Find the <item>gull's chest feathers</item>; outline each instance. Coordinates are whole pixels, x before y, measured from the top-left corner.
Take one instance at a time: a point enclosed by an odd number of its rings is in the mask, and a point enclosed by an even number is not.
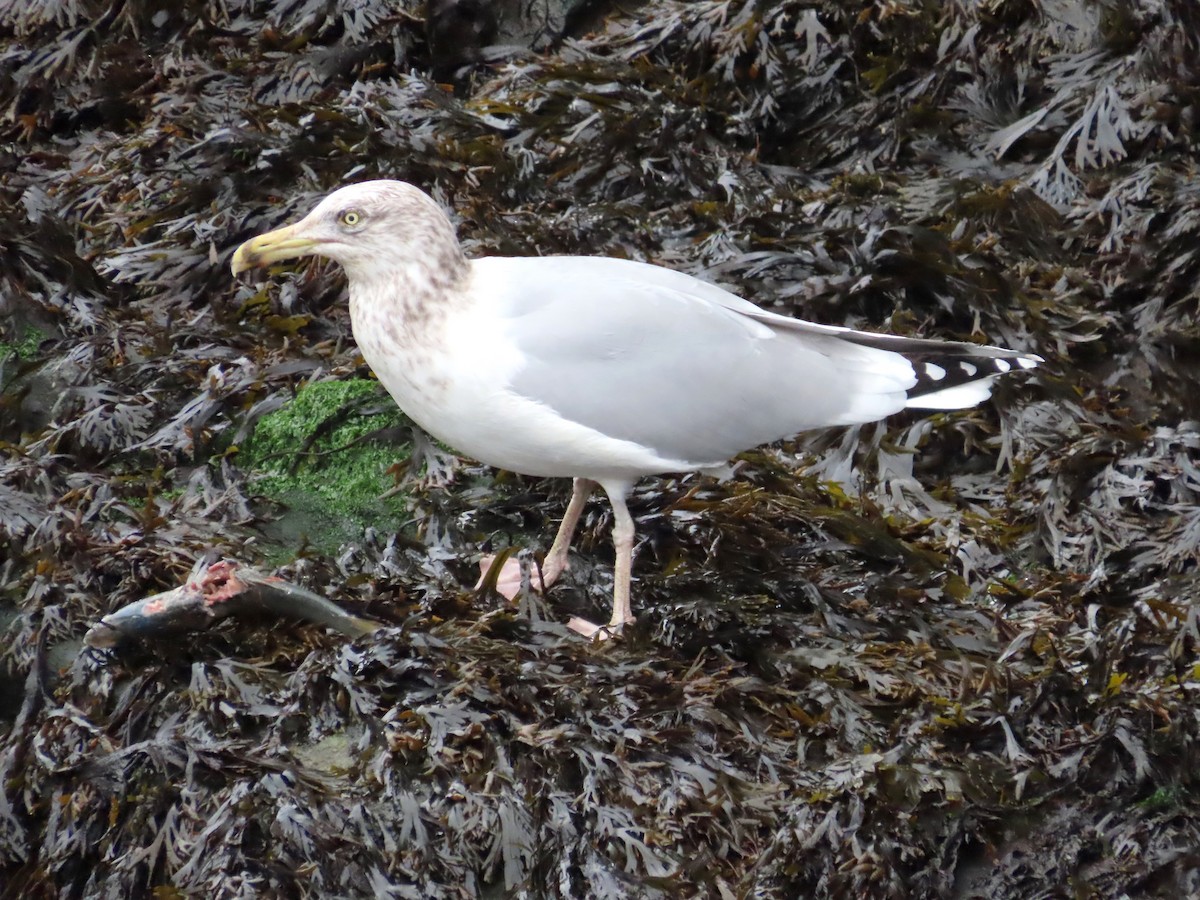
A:
[[[496,338],[502,329],[495,311],[474,300],[469,290],[457,292],[452,302],[431,302],[408,295],[402,300],[384,298],[351,284],[350,304],[353,333],[364,358],[401,409],[427,432],[458,450],[486,462],[502,465],[493,449],[502,430],[511,373],[521,365],[520,357],[511,346]]]

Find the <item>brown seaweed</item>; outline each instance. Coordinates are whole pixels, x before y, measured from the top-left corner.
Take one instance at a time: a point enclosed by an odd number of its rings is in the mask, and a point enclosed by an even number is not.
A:
[[[551,896],[1192,896],[1200,893],[1197,726],[1200,461],[1200,187],[1195,176],[1200,102],[1200,14],[1191,0],[948,3],[717,0],[576,5],[544,44],[468,47],[455,59],[434,50],[425,4],[387,0],[188,0],[172,6],[135,0],[0,2],[0,608],[7,626],[0,694],[0,895]],[[636,493],[638,622],[620,646],[580,647],[555,622],[604,608],[608,518],[600,503],[587,508],[567,580],[516,610],[472,589],[480,554],[534,543],[563,511],[566,487],[461,465],[450,478],[401,485],[402,515],[380,515],[330,546],[272,531],[284,510],[262,492],[246,448],[260,422],[310,383],[369,377],[351,344],[340,275],[318,264],[279,273],[270,292],[228,280],[227,256],[242,239],[293,217],[336,184],[372,176],[412,179],[447,204],[472,253],[592,253],[646,259],[721,281],[761,304],[832,324],[1029,348],[1049,363],[978,410],[808,436],[744,455],[733,478],[647,480]],[[407,624],[353,643],[283,619],[266,629],[237,623],[109,656],[78,652],[80,637],[102,614],[179,583],[211,551]]]

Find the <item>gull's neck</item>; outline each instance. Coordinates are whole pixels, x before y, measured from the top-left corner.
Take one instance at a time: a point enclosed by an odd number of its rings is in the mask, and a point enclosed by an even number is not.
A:
[[[438,321],[466,300],[464,289],[469,275],[469,262],[451,231],[449,235],[427,234],[425,240],[414,241],[400,253],[381,253],[368,261],[345,265],[349,286],[351,319],[357,336],[367,336],[370,328],[379,327],[409,331],[426,327]]]
[[[426,233],[420,241],[403,248],[403,252],[381,253],[367,263],[347,266],[352,331],[363,357],[403,409],[414,415],[419,398],[429,393],[431,380],[439,379],[439,350],[447,345],[446,326],[448,317],[470,305],[470,265],[451,231],[448,240],[435,240],[437,233]]]

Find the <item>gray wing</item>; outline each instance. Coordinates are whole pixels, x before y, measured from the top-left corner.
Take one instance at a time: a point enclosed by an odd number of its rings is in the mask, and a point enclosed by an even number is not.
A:
[[[513,391],[547,405],[566,418],[610,436],[633,441],[666,457],[701,465],[719,463],[742,450],[811,428],[875,420],[905,407],[905,390],[915,381],[912,367],[895,353],[848,344],[835,334],[776,327],[766,313],[720,288],[678,272],[624,260],[583,257],[484,259],[476,262],[506,305],[507,333],[526,361],[510,382]]]

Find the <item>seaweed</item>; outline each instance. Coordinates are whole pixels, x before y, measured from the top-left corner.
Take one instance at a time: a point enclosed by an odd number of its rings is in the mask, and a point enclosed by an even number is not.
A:
[[[1186,0],[1004,0],[982,4],[871,0],[853,8],[823,0],[500,4],[225,0],[0,3],[0,616],[7,633],[0,673],[0,893],[54,896],[718,896],[990,896],[1197,894],[1197,736],[1200,443],[1197,366],[1200,194],[1195,181],[1200,15]],[[649,479],[636,490],[638,623],[620,643],[590,648],[555,624],[608,602],[609,512],[589,504],[566,579],[514,606],[475,588],[478,555],[497,547],[538,548],[565,501],[567,486],[486,470],[426,446],[427,477],[405,456],[411,439],[354,351],[340,274],[319,262],[275,274],[271,288],[230,281],[227,257],[243,238],[298,216],[334,185],[374,176],[412,179],[447,206],[472,254],[602,253],[652,261],[718,281],[765,306],[832,324],[1022,346],[1050,362],[978,409],[803,436],[742,455],[732,476]],[[102,655],[80,649],[83,631],[103,614],[175,585],[205,556],[285,561],[283,576],[398,626],[354,643],[309,626],[225,622],[199,636]],[[313,391],[365,397],[274,463],[299,476],[331,450],[361,451],[359,518],[347,528],[279,537],[283,511],[256,470],[277,415]]]

